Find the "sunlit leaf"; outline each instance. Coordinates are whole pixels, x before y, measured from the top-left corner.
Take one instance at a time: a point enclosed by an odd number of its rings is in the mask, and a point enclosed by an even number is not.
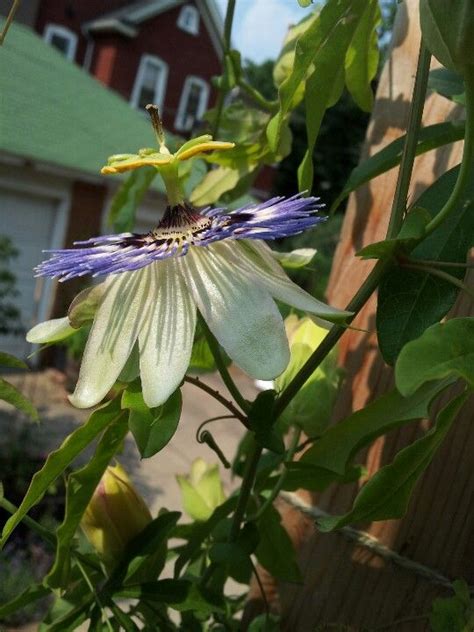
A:
[[[275,257],[285,269],[292,270],[303,268],[311,263],[317,252],[314,248],[300,248],[289,252],[272,251]]]
[[[298,169],[299,190],[311,190],[313,181],[313,151],[325,111],[332,104],[333,92],[333,81],[343,70],[346,53],[366,7],[367,0],[348,0],[344,2],[329,2],[324,6],[315,23],[319,28],[312,43],[313,49],[312,62],[315,68],[313,73],[307,78],[305,95],[306,111],[307,148],[305,155]],[[299,65],[295,62],[294,73]],[[303,35],[298,44],[303,40]],[[297,55],[296,60],[300,61]]]
[[[354,99],[361,109],[368,112],[372,110],[374,98],[371,83],[375,76],[378,68],[379,58],[378,38],[377,29],[381,20],[381,14],[378,0],[368,0],[366,8],[362,16],[346,54],[345,65],[345,76],[346,86]]]
[[[451,401],[439,414],[435,425],[421,438],[399,452],[392,463],[381,468],[362,488],[355,500],[353,507],[350,512],[342,516],[334,516],[318,519],[318,526],[323,531],[330,531],[351,523],[400,518],[405,514],[414,486],[423,472],[427,468],[444,439],[462,406],[468,397],[466,392]]]
[[[204,460],[199,458],[192,463],[190,475],[179,475],[176,477],[181,491],[184,510],[193,520],[202,521],[208,520],[216,507],[223,503],[225,499],[222,482],[220,477],[218,465],[208,465]]]
[[[152,167],[145,167],[131,172],[120,186],[112,201],[107,220],[108,224],[113,227],[116,232],[127,232],[132,231],[135,223],[135,216],[137,208],[151,184],[157,174],[156,168]]]

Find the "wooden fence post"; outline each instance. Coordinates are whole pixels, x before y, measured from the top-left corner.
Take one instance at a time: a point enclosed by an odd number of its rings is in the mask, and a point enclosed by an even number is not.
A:
[[[301,526],[292,532],[299,547],[299,558],[304,577],[304,586],[282,585],[279,592],[284,621],[283,629],[292,632],[335,630],[416,632],[429,630],[428,619],[422,615],[429,613],[433,599],[447,591],[415,572],[406,570],[363,547],[354,545],[339,533],[323,534]],[[462,412],[439,452],[419,483],[404,520],[379,522],[359,526],[392,550],[451,579],[463,578],[469,583],[474,583],[474,512],[471,508],[474,491],[474,445],[473,404]],[[384,239],[398,170],[391,170],[351,196],[332,270],[328,294],[329,303],[343,307],[363,281],[373,264],[356,259],[355,254],[363,245]],[[405,131],[420,38],[417,0],[407,0],[400,5],[395,27],[393,50],[381,77],[373,117],[367,135],[365,155],[375,153]],[[341,363],[346,368],[347,378],[335,411],[335,421],[341,419],[389,389],[393,382],[391,369],[385,365],[377,349],[375,334],[347,331],[339,346]],[[410,198],[415,198],[440,175],[460,161],[462,144],[456,143],[417,158]],[[413,424],[376,441],[361,460],[372,474],[383,464],[390,462],[397,451],[418,436],[423,425]],[[334,487],[311,501],[330,513],[337,514],[348,510],[357,491],[357,486]],[[424,125],[462,117],[463,111],[440,96],[432,95],[426,101]],[[356,327],[374,332],[376,297],[373,297],[354,323]],[[474,312],[472,302],[463,295],[453,310],[453,315],[465,315]],[[288,510],[294,523],[294,509]]]

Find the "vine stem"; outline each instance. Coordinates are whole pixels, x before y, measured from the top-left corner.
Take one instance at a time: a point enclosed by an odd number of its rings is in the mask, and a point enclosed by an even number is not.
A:
[[[252,489],[261,455],[263,450],[262,446],[254,441],[251,453],[248,457],[242,479],[242,483],[235,511],[232,520],[229,537],[229,542],[235,542],[239,534],[241,525],[244,519],[245,513]]]
[[[222,396],[219,392],[200,380],[199,378],[186,375],[183,380],[202,390],[215,399],[225,407],[248,429],[249,427],[247,417],[238,410],[231,401]]]
[[[20,4],[21,0],[13,0],[11,8],[7,17],[2,31],[0,34],[0,46],[3,45],[5,39],[8,31],[14,19],[17,10]]]
[[[231,38],[232,28],[235,10],[236,0],[228,0],[227,5],[224,25],[223,46],[223,58],[225,64],[225,59],[231,48]],[[216,116],[212,132],[213,137],[216,138],[219,132],[221,118],[226,94],[226,90],[220,89],[216,105]]]
[[[427,89],[431,59],[431,55],[421,38],[417,69],[405,139],[397,182],[387,234],[387,239],[396,237],[401,227],[407,204],[408,193],[417,147]]]
[[[245,413],[248,413],[250,406],[243,396],[230,375],[225,364],[218,342],[210,330],[203,317],[199,314],[198,318],[205,335],[218,370],[225,385],[236,402]]]
[[[474,176],[474,71],[470,71],[470,74],[465,74],[466,114],[466,127],[463,154],[459,174],[453,190],[448,200],[441,210],[427,225],[425,229],[425,236],[428,235],[438,228],[443,222],[459,205],[463,201],[463,197],[465,189]]]
[[[333,325],[326,336],[286,388],[277,399],[275,405],[275,414],[277,418],[289,404],[315,370],[333,349],[347,328],[340,325]],[[393,264],[392,260],[387,259],[378,261],[367,278],[353,298],[345,308],[348,311],[353,312],[353,316],[347,319],[350,323],[362,308],[376,289],[385,273]]]
[[[274,500],[276,499],[280,492],[286,479],[288,470],[284,467],[278,479],[269,496],[255,514],[249,517],[249,520],[256,521],[261,517],[269,506],[273,504]],[[301,429],[297,427],[293,427],[293,434],[286,455],[286,461],[292,461],[298,447],[299,441],[301,437]]]

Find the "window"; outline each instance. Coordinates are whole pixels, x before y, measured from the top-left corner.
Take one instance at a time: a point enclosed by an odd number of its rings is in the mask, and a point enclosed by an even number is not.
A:
[[[190,131],[193,127],[196,121],[200,120],[206,109],[209,96],[209,86],[203,79],[193,76],[188,76],[185,81],[181,96],[175,123],[175,128],[184,131]]]
[[[159,58],[151,55],[143,55],[141,59],[137,75],[131,97],[131,104],[138,109],[143,110],[147,104],[153,103],[157,105],[162,109],[164,100],[168,70],[167,64]]]
[[[190,5],[186,5],[182,7],[179,15],[177,23],[178,27],[187,32],[193,35],[199,35],[199,13],[196,7]]]
[[[70,60],[74,60],[77,46],[77,35],[68,29],[60,25],[52,24],[48,24],[45,30],[44,35],[45,41],[56,48]]]

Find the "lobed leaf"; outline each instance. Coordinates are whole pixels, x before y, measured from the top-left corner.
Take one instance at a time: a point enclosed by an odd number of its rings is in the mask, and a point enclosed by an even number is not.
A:
[[[329,428],[313,446],[303,454],[300,462],[303,466],[308,465],[324,469],[342,476],[346,473],[347,466],[356,453],[379,436],[412,421],[422,418],[427,417],[431,403],[435,397],[450,384],[453,380],[447,380],[426,385],[407,397],[403,397],[400,393],[395,390],[383,395],[360,410],[353,413],[344,420]]]
[[[424,436],[399,452],[392,463],[381,468],[362,488],[356,498],[352,510],[344,515],[327,517],[318,519],[318,526],[323,531],[330,531],[350,523],[401,518],[405,513],[415,485],[422,473],[428,466],[444,439],[462,406],[468,397],[468,393],[463,393],[449,402],[445,408],[439,413],[436,423]]]
[[[351,173],[343,190],[331,206],[330,213],[334,212],[348,195],[362,185],[400,164],[402,154],[406,136],[403,135],[357,166]],[[419,133],[418,143],[416,149],[416,156],[437,148],[463,139],[465,134],[465,121],[454,121],[436,124],[422,128]]]
[[[452,377],[459,377],[465,380],[470,386],[474,388],[474,318],[465,317],[449,320],[445,323],[437,324],[427,329],[420,337],[406,345],[399,354],[395,369],[395,376],[397,387],[403,395],[409,396],[421,386],[427,382]]]

